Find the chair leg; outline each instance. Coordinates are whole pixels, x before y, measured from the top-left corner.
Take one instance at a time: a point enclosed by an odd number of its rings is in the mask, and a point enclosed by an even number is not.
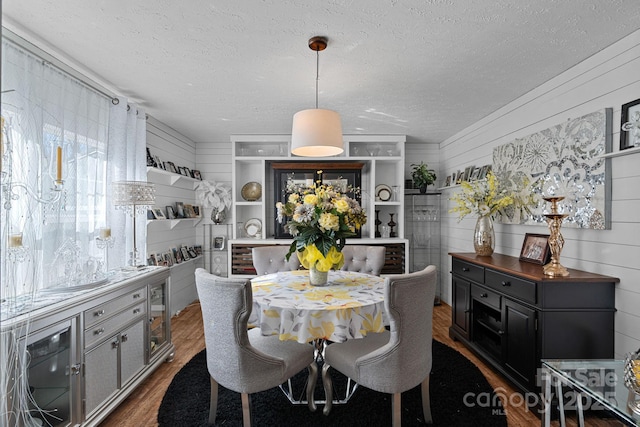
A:
[[[392,427],[401,427],[401,393],[394,393],[392,397]]]
[[[317,364],[314,359],[308,367],[309,374],[309,378],[307,384],[306,396],[307,398],[309,410],[314,413],[317,408],[316,407],[314,395],[316,383],[317,382],[318,370]]]
[[[215,421],[217,412],[218,390],[218,385],[216,381],[210,376],[211,390],[210,406],[209,413],[209,424],[215,424]]]
[[[248,393],[241,393],[242,406],[243,422],[243,427],[251,427],[251,401],[250,397]]]
[[[322,413],[326,416],[331,412],[332,406],[333,397],[332,380],[329,372],[330,366],[325,360],[322,370],[322,377],[323,385],[325,393],[325,405]]]
[[[431,412],[430,401],[429,387],[430,375],[428,375],[422,383],[421,387],[422,401],[424,419],[427,424],[432,424],[433,420]]]

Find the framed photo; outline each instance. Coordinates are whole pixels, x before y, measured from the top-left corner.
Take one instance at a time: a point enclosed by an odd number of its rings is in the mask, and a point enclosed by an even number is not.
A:
[[[166,206],[166,215],[167,219],[175,219],[176,217],[174,209],[172,206]]]
[[[187,167],[183,167],[184,175],[188,177],[192,177],[192,175],[191,170]]]
[[[479,176],[481,168],[474,168],[469,178],[469,181],[477,181],[479,178]]]
[[[621,119],[620,144],[620,150],[631,148],[640,144],[640,99],[636,100],[623,105],[622,104]]]
[[[173,265],[173,258],[170,252],[167,252],[163,254],[163,257],[164,261],[168,267],[174,266]]]
[[[197,255],[202,255],[203,252],[202,247],[201,245],[195,245],[194,248],[196,252]]]
[[[479,180],[485,179],[487,174],[491,167],[491,165],[485,165],[481,167],[478,177]]]
[[[192,205],[192,208],[194,213],[194,217],[197,218],[201,218],[202,216],[202,210],[201,206],[197,205]]]
[[[152,211],[155,219],[166,219],[166,217],[162,209],[160,208],[153,208]]]
[[[465,168],[462,179],[464,181],[469,181],[472,173],[474,169],[474,167],[473,165]]]
[[[445,180],[445,185],[443,186],[447,187],[451,185],[451,176],[447,176]]]
[[[156,165],[156,167],[162,169],[163,167],[163,163],[157,155],[154,155],[153,157],[155,161]]]
[[[184,217],[187,218],[196,218],[195,213],[192,205],[188,204],[184,204]]]
[[[523,243],[519,259],[523,261],[539,264],[543,264],[547,263],[550,257],[550,250],[548,242],[549,235],[543,234],[538,234],[526,233]]]
[[[175,214],[176,218],[185,218],[184,203],[182,202],[176,202],[176,207]]]
[[[162,254],[160,253],[156,253],[155,256],[155,258],[157,262],[156,266],[167,266],[167,262],[164,259]]]
[[[192,247],[188,247],[187,250],[191,258],[196,258],[198,256],[194,248]]]
[[[181,247],[180,249],[182,256],[183,260],[185,261],[190,259],[190,257],[188,251],[186,247]]]
[[[213,249],[216,250],[223,250],[225,246],[225,237],[223,236],[217,236],[215,237],[214,238],[213,245]]]
[[[165,163],[169,164],[168,165],[168,169],[167,170],[174,173],[178,173],[178,171],[174,163],[170,161]]]
[[[148,264],[149,265],[153,265],[153,266],[157,265],[157,262],[155,254],[151,253],[150,255],[149,253]]]
[[[192,176],[193,178],[198,180],[202,180],[201,173],[199,170],[192,170]]]
[[[180,263],[183,261],[182,257],[182,253],[176,247],[172,247],[171,250],[173,254],[174,259],[176,264]]]

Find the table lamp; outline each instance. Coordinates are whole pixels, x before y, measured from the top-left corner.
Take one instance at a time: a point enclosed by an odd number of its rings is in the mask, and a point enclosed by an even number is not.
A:
[[[112,183],[113,197],[113,203],[115,207],[128,213],[132,216],[133,222],[133,249],[130,255],[127,268],[134,269],[141,267],[139,264],[139,256],[136,241],[136,213],[141,214],[145,214],[149,207],[155,205],[155,188],[154,184],[143,181],[118,181]]]

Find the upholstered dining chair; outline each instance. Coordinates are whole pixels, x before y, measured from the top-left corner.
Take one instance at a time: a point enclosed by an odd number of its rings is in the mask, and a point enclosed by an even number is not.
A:
[[[211,274],[199,267],[195,272],[197,290],[200,301],[204,325],[207,365],[210,376],[211,392],[209,423],[214,425],[217,411],[218,384],[241,394],[244,427],[251,425],[250,394],[266,390],[280,385],[305,368],[309,368],[309,377],[306,392],[310,410],[315,410],[313,395],[318,371],[314,356],[314,346],[290,341],[280,341],[278,335],[262,336],[259,328],[247,329],[247,322],[252,306],[252,294],[251,281],[244,279],[228,279]]]
[[[379,276],[385,263],[385,254],[386,250],[384,246],[345,245],[341,251],[344,257],[344,264],[341,270],[354,271]]]
[[[425,421],[432,424],[429,391],[429,377],[432,365],[432,318],[437,276],[436,266],[431,265],[421,271],[408,274],[388,276],[385,280],[385,308],[390,324],[390,330],[379,333],[369,333],[366,337],[328,345],[325,350],[325,362],[322,371],[327,403],[324,408],[324,414],[328,415],[331,409],[332,394],[332,383],[329,370],[332,367],[363,386],[379,392],[393,394],[392,405],[392,426],[401,426],[401,393],[421,384],[423,412]]]
[[[296,254],[292,254],[288,262],[285,257],[289,250],[289,245],[272,245],[270,246],[261,246],[252,248],[252,261],[258,275],[262,275],[284,271],[298,270],[301,266],[298,258]]]

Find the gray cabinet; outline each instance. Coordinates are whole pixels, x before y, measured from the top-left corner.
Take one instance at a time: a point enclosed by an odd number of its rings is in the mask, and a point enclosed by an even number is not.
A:
[[[41,300],[35,300],[29,315],[3,319],[2,326],[3,345],[16,345],[26,351],[30,362],[25,375],[14,371],[12,388],[30,388],[33,399],[28,410],[47,425],[56,427],[77,426],[96,426],[150,374],[162,363],[173,358],[174,348],[171,340],[169,304],[169,269],[162,267],[151,267],[141,271],[127,273],[96,289],[69,294],[47,295]],[[12,425],[23,427],[25,417],[17,415]],[[16,410],[11,402],[2,402],[12,411]]]
[[[536,375],[542,359],[585,359],[612,358],[614,354],[613,342],[615,303],[614,294],[617,278],[570,269],[570,276],[561,278],[549,278],[543,275],[542,266],[521,261],[517,258],[498,254],[486,257],[469,254],[452,253],[452,324],[449,330],[450,337],[461,341],[524,391],[538,391]]]

